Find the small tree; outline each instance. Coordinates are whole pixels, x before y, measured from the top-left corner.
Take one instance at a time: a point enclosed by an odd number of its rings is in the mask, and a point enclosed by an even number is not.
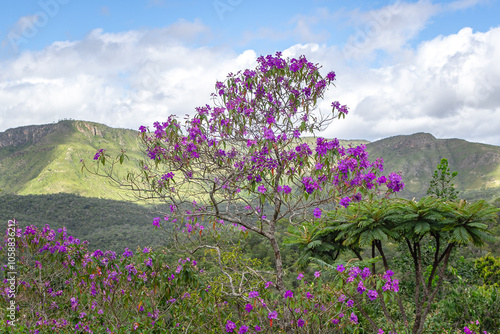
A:
[[[232,223],[259,234],[268,240],[273,250],[275,261],[276,286],[282,296],[286,291],[283,278],[284,272],[280,248],[276,236],[276,225],[279,220],[288,219],[290,223],[310,221],[320,217],[324,206],[337,204],[347,207],[351,201],[360,201],[362,196],[375,191],[378,185],[385,185],[388,193],[399,191],[403,186],[400,175],[391,172],[388,178],[379,175],[382,168],[381,160],[370,162],[363,146],[345,149],[335,140],[316,139],[315,146],[310,146],[303,136],[325,128],[335,118],[345,117],[349,110],[338,102],[332,102],[331,111],[325,114],[318,111],[317,106],[327,87],[333,84],[335,73],[331,71],[323,78],[318,64],[311,63],[303,56],[297,59],[283,59],[280,52],[276,56],[258,57],[258,68],[228,75],[226,81],[215,83],[216,93],[212,94],[213,106],[208,105],[197,108],[197,113],[181,124],[171,115],[165,123],[156,122],[154,132],[141,125],[141,136],[150,160],[141,163],[143,170],[140,174],[129,174],[124,181],[113,173],[113,165],[123,161],[123,154],[104,168],[104,164],[109,157],[102,150],[94,157],[102,168],[98,173],[106,175],[119,184],[128,187],[144,198],[158,198],[170,205],[171,211],[166,219],[174,220],[188,231],[192,231],[192,227],[208,221],[215,231],[216,224]],[[289,332],[290,314],[286,307],[282,326]]]
[[[293,242],[308,250],[307,254],[312,257],[323,258],[316,248],[321,249],[327,248],[326,244],[321,248],[317,246],[334,238],[330,245],[332,249],[362,249],[371,248],[371,254],[374,258],[377,250],[382,259],[385,271],[389,270],[389,262],[383,247],[385,242],[389,240],[406,246],[410,254],[414,272],[409,276],[415,280],[415,290],[414,294],[415,312],[413,319],[408,319],[400,297],[396,297],[401,315],[406,327],[411,327],[412,334],[423,333],[426,319],[445,278],[449,259],[454,249],[471,243],[477,246],[483,245],[485,240],[493,240],[487,224],[496,220],[496,213],[500,210],[482,201],[470,203],[463,200],[456,202],[450,201],[444,202],[437,198],[428,196],[419,201],[400,199],[362,202],[351,205],[347,208],[330,213],[323,223],[327,228],[324,233],[314,233],[308,238],[302,238],[297,234],[293,234],[289,243]],[[426,240],[432,240],[434,244],[431,263],[427,266],[424,262],[423,245]],[[381,306],[389,323],[395,323],[381,298]],[[431,271],[429,277],[425,274],[427,270]],[[413,320],[412,326],[407,320]]]
[[[463,200],[456,202],[444,202],[431,197],[424,197],[420,201],[402,200],[396,204],[397,214],[390,217],[395,224],[395,229],[400,235],[399,242],[406,243],[412,258],[415,272],[415,319],[412,334],[423,333],[425,320],[429,313],[432,305],[445,277],[448,261],[453,250],[457,248],[471,243],[477,246],[482,246],[485,240],[494,240],[488,229],[488,223],[495,219],[497,209],[483,201],[469,203]],[[435,242],[433,258],[430,274],[425,280],[421,246],[425,238],[429,238]],[[438,280],[434,282],[437,274]]]
[[[435,171],[427,191],[427,195],[435,196],[444,200],[448,200],[452,201],[457,199],[458,191],[454,188],[453,179],[457,176],[458,172],[450,172],[447,159],[442,158]]]

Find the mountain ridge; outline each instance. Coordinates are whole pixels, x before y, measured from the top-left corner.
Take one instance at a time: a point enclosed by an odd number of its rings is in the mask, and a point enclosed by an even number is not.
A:
[[[138,169],[137,161],[144,158],[138,138],[138,131],[128,129],[112,128],[100,123],[76,120],[64,120],[53,124],[31,125],[10,129],[0,133],[0,187],[0,194],[34,195],[39,194],[70,193],[82,196],[132,201],[132,196],[108,184],[101,178],[80,172],[80,159],[90,160],[98,149],[104,148],[113,155],[119,153],[122,148],[126,149],[131,161],[125,162],[125,170]],[[472,143],[459,138],[439,139],[428,133],[420,132],[410,135],[398,135],[371,142],[364,140],[341,140],[342,144],[365,145],[372,160],[378,157],[384,158],[385,171],[401,171],[406,188],[400,196],[412,198],[424,196],[433,172],[442,158],[448,159],[451,170],[459,172],[455,183],[459,191],[473,193],[475,197],[486,194],[490,197],[500,196],[500,146],[478,143]]]

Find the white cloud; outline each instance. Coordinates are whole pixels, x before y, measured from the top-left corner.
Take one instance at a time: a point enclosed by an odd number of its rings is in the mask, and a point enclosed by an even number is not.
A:
[[[151,125],[154,121],[165,119],[170,114],[178,114],[181,118],[187,113],[194,113],[195,107],[210,103],[210,95],[214,90],[215,80],[224,80],[227,73],[255,66],[256,53],[251,50],[238,55],[227,49],[186,46],[190,42],[209,35],[209,29],[198,21],[190,22],[182,20],[166,28],[144,31],[132,31],[114,34],[95,29],[82,40],[75,42],[57,42],[39,52],[26,52],[14,59],[0,65],[4,69],[0,74],[0,131],[16,126],[41,123],[48,123],[64,118],[80,119],[99,122],[118,127],[137,128],[141,125]]]
[[[476,6],[476,5],[488,2],[490,0],[458,0],[452,2],[447,5],[447,9],[452,11],[465,9]]]
[[[355,58],[357,59],[370,56],[374,50],[382,50],[390,53],[399,51],[406,46],[408,42],[424,29],[430,18],[440,11],[440,6],[425,0],[421,0],[415,3],[398,2],[382,8],[365,12],[361,12],[357,10],[350,13],[351,23],[355,27],[355,32],[348,40],[343,51],[346,58]]]
[[[409,134],[417,132],[429,132],[439,137],[459,137],[474,141],[500,144],[500,64],[495,60],[500,58],[500,28],[496,28],[484,33],[478,32],[474,33],[471,28],[465,28],[456,34],[438,37],[433,40],[422,43],[415,51],[409,52],[400,63],[375,69],[354,70],[346,73],[343,78],[339,78],[337,94],[345,98],[351,108],[351,115],[327,131],[326,135],[347,138],[358,138],[375,139],[400,134]]]
[[[301,14],[294,17],[290,23],[295,25],[292,34],[299,40],[304,43],[316,43],[325,42],[330,37],[330,33],[327,28],[332,23],[332,15],[327,8],[321,8],[314,11],[313,15],[305,15]]]
[[[257,54],[252,49],[238,54],[231,49],[219,47],[195,47],[200,40],[211,38],[211,31],[199,21],[179,21],[167,28],[110,34],[96,29],[80,41],[55,43],[39,52],[26,52],[11,60],[0,63],[0,131],[16,126],[51,122],[63,118],[81,119],[105,123],[111,126],[137,129],[141,125],[149,125],[173,113],[182,117],[187,113],[193,113],[196,107],[209,103],[216,80],[224,80],[227,73],[255,67]],[[419,14],[407,30],[400,21],[407,17],[401,8],[409,9],[410,4],[402,4],[387,21],[388,26],[399,28],[393,34],[401,38],[392,45],[384,46],[382,37],[374,37],[374,44],[399,54],[398,62],[376,68],[369,68],[358,64],[354,66],[343,57],[345,51],[334,45],[309,43],[293,45],[282,53],[286,56],[295,57],[305,54],[308,59],[323,66],[324,74],[333,69],[337,74],[336,87],[329,91],[319,106],[324,111],[330,110],[331,101],[337,100],[349,106],[351,111],[345,120],[337,120],[324,132],[324,136],[351,139],[360,138],[372,140],[394,135],[428,131],[438,137],[455,137],[500,145],[500,64],[495,60],[500,59],[500,27],[486,32],[475,32],[466,27],[456,34],[438,37],[420,44],[415,50],[408,48],[401,52],[408,37],[418,32],[435,9],[432,4],[423,1],[413,4]],[[389,39],[391,32],[383,30],[381,34]]]

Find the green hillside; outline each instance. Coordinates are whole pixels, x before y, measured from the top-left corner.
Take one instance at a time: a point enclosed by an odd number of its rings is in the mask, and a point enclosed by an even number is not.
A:
[[[482,198],[490,200],[500,196],[500,147],[496,146],[469,142],[459,139],[437,139],[430,134],[424,133],[419,133],[411,135],[390,137],[366,145],[371,158],[378,157],[383,157],[387,171],[401,171],[406,187],[400,196],[410,198],[415,197],[419,198],[425,195],[434,170],[442,158],[447,158],[451,171],[457,171],[458,175],[455,179],[455,185],[460,192],[460,197],[472,200]]]
[[[27,195],[68,193],[82,196],[130,201],[134,200],[130,193],[116,188],[104,178],[81,172],[81,158],[89,164],[97,150],[103,148],[113,156],[119,154],[121,149],[126,149],[129,159],[120,170],[125,174],[127,170],[138,170],[138,160],[145,158],[140,149],[137,131],[112,128],[97,123],[67,120],[52,124],[22,127],[8,130],[0,134],[0,182],[1,196],[8,194]],[[419,133],[411,135],[392,137],[373,142],[361,140],[341,140],[342,146],[365,144],[372,160],[381,156],[385,163],[385,171],[401,171],[407,188],[400,196],[412,198],[424,196],[433,172],[442,158],[447,158],[451,169],[458,172],[456,187],[461,192],[460,196],[469,199],[483,198],[491,200],[500,196],[500,147],[496,146],[469,142],[459,139],[438,139],[427,133]],[[311,137],[303,139],[313,145],[316,139]]]
[[[153,217],[162,216],[161,210],[146,205],[150,203],[131,203],[135,199],[124,190],[118,189],[104,178],[87,173],[82,173],[80,159],[84,159],[90,165],[97,150],[103,148],[113,156],[117,154],[124,148],[131,159],[125,162],[123,170],[139,170],[138,160],[145,158],[140,149],[137,131],[111,128],[101,124],[81,121],[62,121],[58,123],[10,129],[0,134],[0,222],[15,218],[23,225],[32,224],[39,226],[49,224],[54,228],[66,226],[70,234],[89,241],[92,249],[98,248],[122,251],[124,247],[134,248],[146,245],[156,246],[168,244],[168,236],[154,230],[151,225]],[[469,142],[458,139],[436,139],[431,134],[420,133],[412,135],[391,137],[371,143],[363,140],[344,140],[340,143],[345,146],[365,144],[372,160],[378,157],[384,158],[385,172],[401,171],[408,188],[400,195],[408,198],[424,196],[432,175],[441,158],[448,158],[450,169],[459,173],[455,181],[460,197],[472,200],[485,199],[490,201],[500,197],[500,147]],[[310,137],[303,139],[313,147],[317,139]]]
[[[93,157],[97,150],[103,148],[114,154],[120,153],[121,148],[126,148],[131,161],[125,161],[125,170],[136,168],[138,159],[142,158],[139,147],[136,131],[121,129],[113,129],[101,124],[81,121],[62,121],[58,123],[39,126],[31,126],[8,130],[0,135],[0,187],[3,191],[2,194],[20,194],[18,195],[69,193],[90,197],[132,200],[130,194],[117,189],[111,185],[103,178],[81,172],[81,165],[80,160],[92,161]]]

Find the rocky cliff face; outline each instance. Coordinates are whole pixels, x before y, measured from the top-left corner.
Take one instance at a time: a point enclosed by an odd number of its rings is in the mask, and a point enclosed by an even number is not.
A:
[[[42,141],[48,135],[55,133],[64,134],[74,130],[73,126],[80,132],[89,136],[96,136],[103,137],[103,131],[94,123],[82,121],[62,121],[53,124],[33,125],[20,127],[6,130],[5,132],[0,132],[0,148],[10,146],[32,145]]]
[[[0,133],[0,147],[13,146],[18,146],[28,144],[33,144],[38,142],[42,140],[45,136],[58,130],[59,126],[59,122],[58,124],[33,125],[10,129],[9,129],[4,132]]]

